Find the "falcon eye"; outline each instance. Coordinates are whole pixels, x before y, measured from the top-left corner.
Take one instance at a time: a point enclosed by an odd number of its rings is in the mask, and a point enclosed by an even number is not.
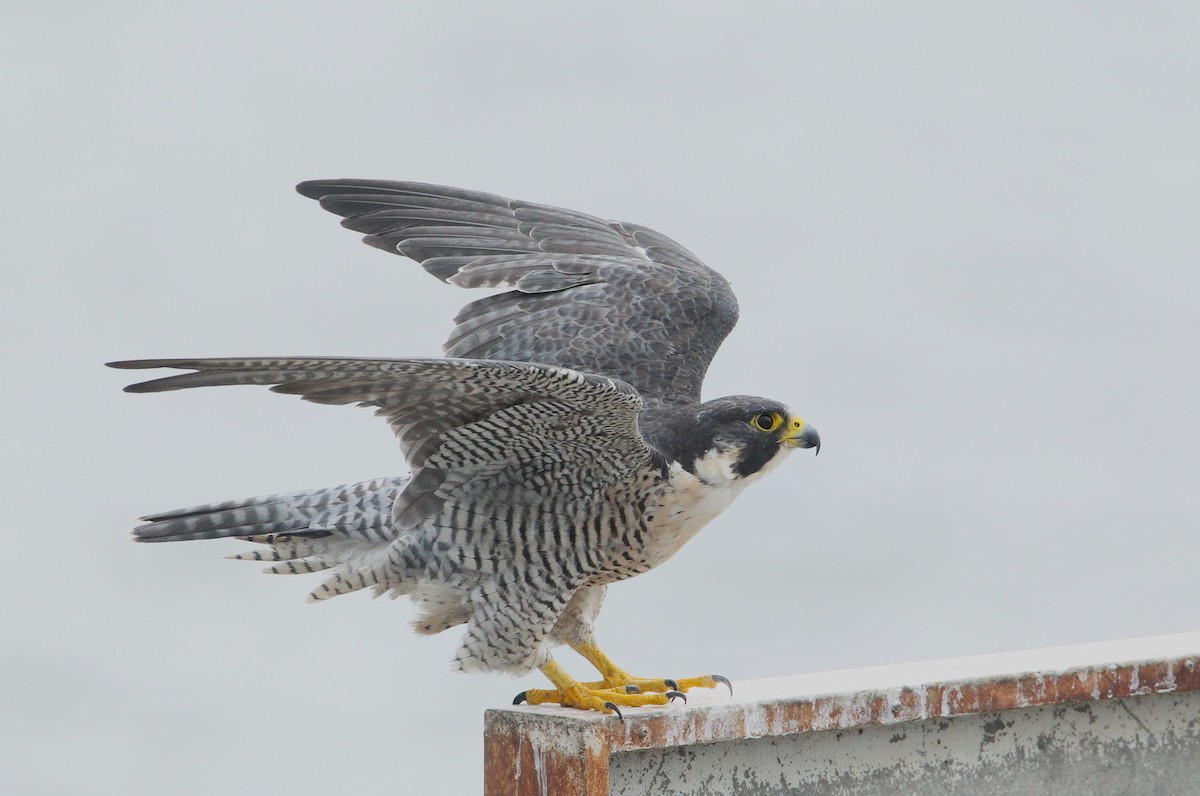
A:
[[[778,413],[762,413],[754,416],[750,422],[756,428],[762,431],[769,432],[774,431],[779,428],[783,421],[783,417]]]

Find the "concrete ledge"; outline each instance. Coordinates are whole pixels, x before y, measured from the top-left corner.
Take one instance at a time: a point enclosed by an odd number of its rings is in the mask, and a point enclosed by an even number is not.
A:
[[[628,709],[623,723],[613,717],[548,706],[520,707],[487,711],[485,722],[485,793],[491,796],[550,794],[557,796],[639,792],[637,765],[664,767],[666,758],[631,753],[767,739],[795,738],[799,744],[825,733],[994,713],[1004,714],[1000,724],[984,722],[994,736],[1016,712],[1046,707],[1137,698],[1139,706],[1157,696],[1173,698],[1164,704],[1158,734],[1146,730],[1124,739],[1128,727],[1110,724],[1114,738],[1126,747],[1150,749],[1150,740],[1168,734],[1186,759],[1194,776],[1200,777],[1200,700],[1174,698],[1200,689],[1200,632],[1176,635],[739,682],[732,698],[719,691],[691,692],[689,704]],[[772,773],[777,789],[683,790],[668,782],[656,783],[654,793],[797,793],[802,792],[784,769]],[[730,758],[729,750],[704,764],[746,767],[756,755],[748,746]],[[723,781],[719,772],[708,772],[709,783]],[[1048,715],[1051,722],[1070,718],[1064,710],[1060,716]],[[1030,721],[1045,723],[1046,717],[1030,716]]]

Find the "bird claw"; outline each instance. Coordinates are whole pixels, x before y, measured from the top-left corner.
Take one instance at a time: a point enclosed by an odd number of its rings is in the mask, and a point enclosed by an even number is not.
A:
[[[550,703],[569,707],[606,713],[615,713],[623,723],[622,708],[672,704],[677,698],[688,704],[687,692],[693,688],[714,688],[719,684],[724,684],[733,695],[730,679],[720,675],[708,675],[679,679],[669,678],[657,679],[636,677],[612,664],[600,653],[584,645],[582,652],[600,671],[604,680],[593,682],[579,682],[568,676],[553,661],[540,667],[556,687],[552,689],[531,689],[520,693],[513,700],[514,705],[525,703],[532,706]]]
[[[590,688],[583,684],[574,684],[551,690],[533,689],[522,692],[514,699],[513,704],[518,705],[524,702],[530,705],[554,704],[586,710],[593,710],[603,713],[616,712],[623,722],[622,708],[669,704],[674,697],[682,694],[663,692],[642,693],[635,685],[623,686],[613,686],[606,689]]]
[[[636,677],[621,671],[609,674],[603,681],[585,683],[581,685],[594,690],[604,690],[612,692],[630,694],[666,694],[670,693],[683,694],[695,688],[714,688],[721,684],[728,688],[731,696],[733,692],[731,681],[722,675],[707,675],[689,678],[677,679],[671,678],[655,679]]]

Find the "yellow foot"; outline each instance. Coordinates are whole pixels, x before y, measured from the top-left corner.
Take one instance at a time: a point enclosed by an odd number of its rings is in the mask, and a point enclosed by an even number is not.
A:
[[[658,679],[636,677],[617,665],[593,643],[587,644],[572,644],[573,649],[595,666],[602,676],[604,680],[581,684],[593,690],[618,688],[624,686],[632,686],[641,692],[668,693],[682,694],[693,688],[713,688],[720,684],[726,685],[732,695],[732,685],[728,679],[719,675],[709,675],[677,680],[669,678]]]
[[[532,689],[518,694],[513,701],[514,705],[525,702],[531,705],[551,703],[587,710],[593,710],[604,713],[614,713],[623,720],[620,708],[668,704],[673,698],[687,698],[677,690],[663,693],[643,693],[627,691],[626,687],[610,688],[594,688],[578,683],[564,688],[548,690]]]
[[[634,687],[640,692],[675,693],[684,693],[694,688],[714,688],[719,684],[726,686],[732,696],[732,685],[728,679],[720,675],[709,675],[677,680],[670,678],[657,679],[636,677],[616,668],[607,674],[604,680],[580,684],[590,689],[611,689]]]
[[[552,659],[539,667],[554,685],[554,689],[533,689],[520,693],[513,701],[513,705],[525,702],[531,705],[550,703],[555,703],[563,706],[606,713],[614,713],[623,720],[620,708],[650,705],[663,705],[675,698],[687,699],[680,691],[666,690],[660,693],[639,693],[637,689],[629,689],[622,685],[608,686],[597,688],[582,684],[567,675]]]
[[[700,677],[686,678],[671,682],[675,682],[678,687],[674,690],[685,692],[693,688],[716,688],[718,684],[724,685],[728,689],[731,696],[733,691],[731,682],[723,676],[719,675],[705,675]]]

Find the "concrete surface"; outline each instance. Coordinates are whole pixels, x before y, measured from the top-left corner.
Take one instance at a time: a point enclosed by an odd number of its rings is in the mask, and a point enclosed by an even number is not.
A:
[[[735,697],[720,691],[692,691],[689,704],[627,710],[624,719],[549,706],[507,708],[487,712],[485,736],[485,791],[489,796],[662,793],[667,794],[951,793],[1200,793],[1200,632],[1111,642],[795,676],[735,683]]]
[[[657,794],[664,796],[828,796],[895,796],[899,794],[1051,794],[1101,796],[1200,794],[1200,691],[1170,696],[1157,695],[927,720],[898,726],[880,726],[613,754],[610,759],[608,792],[614,796]]]

